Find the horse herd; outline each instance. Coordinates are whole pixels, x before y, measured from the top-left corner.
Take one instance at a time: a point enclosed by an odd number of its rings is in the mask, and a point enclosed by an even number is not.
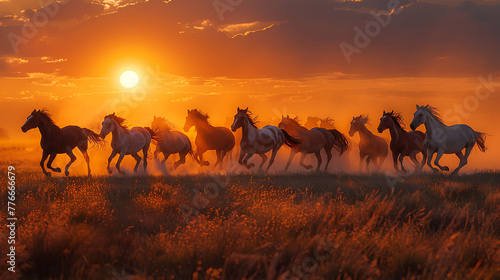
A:
[[[125,155],[130,155],[136,159],[135,173],[142,159],[146,171],[148,154],[151,142],[156,143],[155,159],[161,152],[164,156],[163,165],[171,154],[179,154],[180,159],[173,164],[173,169],[186,162],[186,156],[190,155],[201,166],[208,166],[209,162],[202,157],[206,151],[215,150],[217,157],[215,165],[222,169],[224,157],[235,147],[235,137],[231,131],[235,132],[241,128],[242,132],[240,147],[239,164],[249,169],[253,168],[255,163],[248,163],[249,159],[257,153],[262,159],[259,168],[261,172],[268,158],[267,153],[272,152],[266,171],[273,165],[278,150],[284,145],[291,148],[285,171],[289,168],[296,153],[301,153],[299,164],[308,170],[314,167],[304,163],[305,155],[314,153],[317,159],[317,172],[323,162],[321,151],[326,151],[325,172],[332,158],[332,149],[338,150],[340,156],[349,149],[348,139],[339,131],[333,128],[314,127],[309,129],[301,125],[297,119],[283,116],[278,126],[267,125],[259,129],[256,125],[256,121],[249,110],[237,108],[231,128],[211,126],[208,115],[197,110],[188,110],[184,128],[186,133],[194,126],[197,132],[195,140],[196,152],[186,134],[173,130],[165,118],[155,116],[150,127],[134,127],[130,129],[124,124],[125,120],[114,113],[104,117],[100,135],[89,129],[76,126],[57,127],[47,110],[33,110],[21,128],[24,133],[33,128],[38,128],[41,134],[41,145],[43,152],[40,164],[43,172],[48,178],[52,175],[43,167],[48,157],[47,168],[59,173],[62,169],[51,166],[57,154],[66,154],[71,158],[65,169],[65,175],[69,176],[69,168],[76,158],[72,151],[76,147],[81,151],[87,164],[88,176],[91,176],[90,161],[87,151],[89,142],[99,145],[104,145],[106,135],[112,134],[111,144],[112,152],[108,159],[107,172],[112,173],[110,166],[112,160],[119,154],[115,167],[121,173],[120,165]],[[388,148],[391,148],[395,171],[403,173],[408,172],[403,165],[403,158],[408,156],[415,165],[415,170],[420,171],[426,163],[434,172],[439,170],[431,165],[433,154],[437,154],[433,164],[443,171],[449,171],[449,167],[440,165],[439,161],[443,154],[456,154],[460,161],[459,165],[451,174],[456,174],[467,162],[468,157],[475,144],[484,153],[486,134],[474,131],[471,127],[461,124],[446,126],[433,106],[417,106],[410,127],[412,131],[405,131],[400,113],[384,111],[377,129],[379,134],[388,129],[392,138],[389,147],[384,139],[372,133],[366,126],[369,120],[367,116],[361,115],[351,120],[349,134],[352,138],[356,132],[360,135],[359,149],[360,155],[359,168],[361,172],[366,159],[366,171],[369,171],[369,165],[372,161],[378,171],[388,155]],[[426,127],[426,133],[414,130],[422,124]],[[416,157],[420,153],[424,156],[420,163]],[[142,150],[143,159],[139,154]],[[326,124],[330,123],[327,117]]]

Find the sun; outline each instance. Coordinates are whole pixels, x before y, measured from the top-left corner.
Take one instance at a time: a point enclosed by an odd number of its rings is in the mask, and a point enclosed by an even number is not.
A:
[[[138,83],[139,79],[138,75],[133,71],[129,71],[131,70],[124,72],[120,77],[120,82],[123,86],[127,88],[131,88],[135,87]]]

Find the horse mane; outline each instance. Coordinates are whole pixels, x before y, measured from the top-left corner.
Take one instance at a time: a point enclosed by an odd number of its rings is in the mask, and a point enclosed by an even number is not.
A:
[[[168,131],[172,130],[173,126],[165,117],[156,117],[157,120],[161,121],[162,124],[166,126],[164,128]]]
[[[38,110],[37,113],[39,113],[42,118],[47,121],[51,124],[55,125],[55,123],[52,119],[51,117],[52,117],[48,110],[45,108],[41,109],[43,110]]]
[[[127,129],[127,126],[124,124],[125,120],[126,119],[117,116],[113,113],[114,114],[110,114],[106,116],[105,117],[104,119],[110,118],[114,120],[119,126],[125,129]]]
[[[199,109],[193,109],[195,110],[191,110],[190,113],[194,114],[195,117],[208,122],[209,115],[208,114],[198,110]]]
[[[323,119],[321,119],[321,123],[323,123],[323,122],[328,125],[334,126],[335,124],[335,123],[334,119],[333,119],[329,117]]]
[[[250,123],[253,127],[257,128],[256,123],[260,122],[256,119],[258,118],[257,116],[253,117],[251,111],[247,110],[246,113],[245,113],[248,118],[248,119]]]
[[[322,120],[318,117],[310,116],[307,118],[307,121],[311,121],[316,122]]]
[[[393,122],[395,123],[397,127],[404,130],[405,124],[404,124],[402,115],[399,113],[391,112],[389,112],[385,114],[392,118]]]
[[[368,115],[361,115],[355,118],[356,119],[361,122],[361,123],[365,125],[369,123],[369,119]]]
[[[421,108],[425,111],[429,113],[434,119],[442,123],[443,123],[443,121],[436,107],[431,106],[427,105],[426,106],[422,106],[419,108]]]

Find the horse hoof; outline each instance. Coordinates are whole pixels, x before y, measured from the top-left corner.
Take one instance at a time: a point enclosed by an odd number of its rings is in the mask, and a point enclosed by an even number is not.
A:
[[[44,175],[49,178],[51,177],[51,173],[49,172],[45,172]]]
[[[202,163],[201,161],[202,166],[208,166],[211,164],[207,161],[203,161]]]
[[[68,176],[69,175],[69,171],[65,171],[65,176]]]
[[[440,170],[445,171],[449,171],[449,167],[445,166],[440,168],[442,169]]]
[[[53,171],[59,173],[61,172],[61,169],[59,168],[54,168]]]
[[[254,167],[256,165],[254,163],[250,163],[248,166],[249,169]]]
[[[112,170],[109,168],[107,169],[108,173],[108,174],[112,174]]]
[[[308,169],[308,170],[313,168],[313,166],[312,165],[308,165],[304,167],[307,169]]]

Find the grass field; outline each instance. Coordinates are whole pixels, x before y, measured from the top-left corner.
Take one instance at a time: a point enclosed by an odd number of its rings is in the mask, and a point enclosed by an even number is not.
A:
[[[268,176],[232,175],[157,177],[95,177],[90,179],[79,177],[44,179],[37,173],[17,173],[16,210],[17,214],[16,273],[7,272],[7,243],[4,238],[0,245],[2,257],[0,278],[47,279],[446,279],[500,279],[500,173],[483,172],[451,178],[443,175],[424,174],[393,181],[382,175],[324,174],[295,174]],[[2,187],[1,220],[6,223],[6,189]],[[4,169],[0,183],[8,185]]]

